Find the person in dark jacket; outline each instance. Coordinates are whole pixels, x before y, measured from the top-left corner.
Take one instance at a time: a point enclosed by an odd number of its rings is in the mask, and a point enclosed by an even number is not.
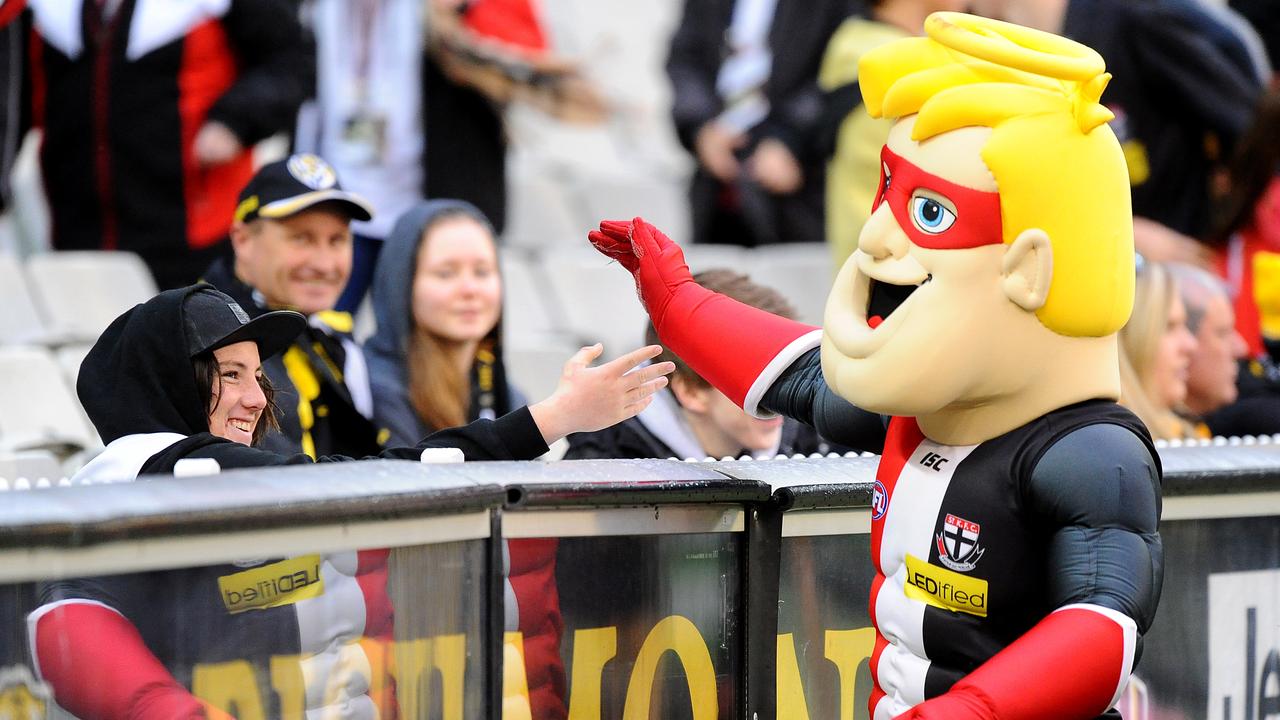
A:
[[[431,431],[504,414],[524,403],[523,396],[507,382],[501,343],[502,290],[493,227],[476,207],[461,200],[433,200],[421,204],[402,215],[385,241],[376,266],[372,295],[378,330],[364,345],[373,393],[375,421],[389,431],[389,443],[398,444]],[[515,601],[516,622],[508,621],[507,631],[520,631],[523,636],[525,676],[532,716],[544,720],[566,717],[566,677],[559,651],[562,623],[555,577],[556,538],[507,540],[508,560],[507,584]]]
[[[330,573],[326,582],[348,586],[296,597],[279,597],[269,605],[223,604],[220,582],[237,569],[229,566],[60,581],[41,588],[41,605],[28,620],[36,667],[62,707],[79,717],[222,718],[229,708],[212,709],[193,695],[189,683],[194,662],[298,654],[305,647],[324,648],[323,653],[352,652],[366,619],[364,608],[388,607],[386,603],[342,604],[344,593],[386,592],[359,584],[357,575],[374,571],[363,560],[338,577]],[[107,447],[76,479],[130,479],[171,472],[180,460],[211,457],[223,468],[279,466],[312,463],[306,454],[282,455],[253,446],[271,420],[271,385],[263,380],[261,360],[288,347],[307,320],[291,310],[269,312],[252,319],[232,298],[204,284],[163,292],[114,320],[85,358],[77,384],[78,396]],[[654,356],[656,346],[597,368],[588,368],[585,350],[567,370],[560,386],[548,400],[493,420],[484,420],[427,436],[415,446],[384,450],[382,458],[417,459],[426,448],[455,447],[472,460],[528,460],[546,451],[548,443],[569,432],[594,429],[627,418],[647,404],[649,394],[666,385],[661,366],[625,374],[640,359]],[[311,710],[340,717],[369,717],[367,702],[360,700],[369,687],[349,679],[360,674],[325,672],[307,680]],[[359,622],[304,623],[297,604],[300,599],[317,599],[330,614],[357,612]],[[188,615],[201,618],[197,628],[173,624]],[[315,668],[336,668],[337,657],[317,662]],[[319,458],[322,463],[352,459],[335,456]],[[146,593],[156,583],[170,592]],[[320,557],[311,556],[318,578]],[[173,608],[182,598],[192,603]],[[312,573],[312,564],[296,572]]]
[[[51,213],[53,246],[57,249],[118,249],[136,252],[145,260],[162,289],[193,282],[215,256],[225,253],[237,192],[253,173],[251,148],[258,141],[289,128],[310,80],[297,16],[287,0],[225,0],[218,2],[153,3],[133,0],[29,0],[35,32],[31,33],[32,121],[44,131],[40,160]]]
[[[665,346],[658,359],[674,362],[675,368],[669,390],[657,394],[648,408],[634,418],[596,432],[573,435],[565,459],[610,458],[713,458],[748,456],[760,458],[797,454],[825,453],[833,449],[812,428],[792,419],[779,416],[765,420],[753,417],[734,404]],[[756,284],[748,277],[728,269],[711,269],[696,274],[693,279],[702,286],[756,308],[793,320],[796,311],[777,290]],[[646,342],[658,344],[657,333],[651,323],[646,330]]]
[[[699,163],[689,187],[694,241],[752,245],[782,242],[822,242],[824,238],[823,202],[826,158],[815,142],[823,114],[823,95],[818,85],[819,68],[829,39],[854,7],[846,0],[686,0],[680,23],[672,39],[666,68],[673,90],[672,115],[678,139]]]
[[[979,0],[972,5],[976,13],[1061,34],[1097,50],[1105,59],[1112,77],[1102,101],[1116,117],[1111,123],[1125,153],[1131,185],[1137,249],[1150,260],[1206,263],[1207,250],[1193,239],[1202,238],[1209,229],[1212,173],[1229,159],[1232,149],[1247,128],[1263,88],[1252,67],[1240,63],[1219,44],[1199,13],[1190,13],[1182,3],[1078,0],[1044,3],[1025,3],[1008,0]]]

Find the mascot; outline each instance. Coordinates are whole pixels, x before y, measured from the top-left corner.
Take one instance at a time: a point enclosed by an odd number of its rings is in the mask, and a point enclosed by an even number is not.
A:
[[[882,185],[855,252],[838,273],[820,330],[769,315],[703,289],[693,282],[678,246],[645,221],[603,222],[590,241],[629,270],[664,344],[745,409],[762,417],[777,412],[809,422],[833,441],[882,452],[872,502],[871,550],[875,573],[869,607],[877,635],[872,661],[871,717],[1012,720],[1118,718],[1113,707],[1128,678],[1156,609],[1162,580],[1159,461],[1148,434],[1138,419],[1115,403],[1119,390],[1116,332],[1129,318],[1135,285],[1132,224],[1126,164],[1099,99],[1109,78],[1099,54],[1070,40],[1017,26],[962,14],[936,13],[925,22],[926,37],[897,41],[867,54],[858,69],[869,114],[896,120],[882,155]]]

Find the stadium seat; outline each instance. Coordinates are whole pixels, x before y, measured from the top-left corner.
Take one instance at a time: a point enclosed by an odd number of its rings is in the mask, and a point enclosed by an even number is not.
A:
[[[48,450],[61,456],[100,444],[93,429],[89,426],[74,394],[64,378],[62,369],[50,350],[34,347],[0,347],[0,451]]]
[[[55,356],[69,387],[74,390],[77,380],[80,366],[91,348],[91,344],[73,344],[57,348]]]
[[[129,308],[152,297],[158,290],[148,269],[139,257],[131,253],[116,251],[66,251],[40,254],[28,259],[26,268],[29,284],[53,342],[93,342],[113,319]]]
[[[44,342],[47,333],[35,305],[20,264],[14,255],[0,252],[0,306],[3,310],[0,314],[0,345],[31,344]]]
[[[517,388],[524,393],[530,402],[536,402],[549,396],[555,389],[566,362],[580,346],[567,340],[550,337],[540,341],[532,338],[521,338],[508,343],[504,348],[505,365],[509,381]]]
[[[540,337],[565,332],[565,321],[553,289],[549,288],[550,280],[534,254],[523,248],[508,247],[501,250],[500,261],[503,284],[503,331],[506,338]]]
[[[64,478],[61,466],[56,457],[48,451],[26,451],[22,452],[0,452],[0,490],[19,489],[26,487],[42,487],[46,485],[57,485]]]
[[[636,295],[634,285],[626,270],[585,244],[581,247],[559,248],[543,254],[543,266],[564,311],[567,330],[582,343],[604,342],[604,358],[614,358],[641,345],[648,317]]]
[[[795,306],[801,321],[816,325],[821,325],[826,302],[834,277],[834,270],[828,245],[822,243],[793,243],[759,246],[752,252],[745,271],[757,283],[771,287],[781,292]]]
[[[750,272],[749,264],[752,251],[741,246],[717,244],[683,244],[682,249],[691,271],[695,273],[710,269],[724,268],[745,274]]]
[[[503,235],[503,245],[533,248],[569,245],[579,241],[584,242],[589,221],[573,209],[570,195],[565,188],[565,178],[548,177],[527,167],[521,172],[509,173],[510,187],[506,228]]]

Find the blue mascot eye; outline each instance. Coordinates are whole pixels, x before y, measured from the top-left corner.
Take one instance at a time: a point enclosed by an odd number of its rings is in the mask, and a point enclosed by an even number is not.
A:
[[[921,231],[931,234],[937,234],[945,231],[953,225],[956,219],[955,214],[941,203],[929,197],[917,196],[911,200],[911,218],[913,222]]]

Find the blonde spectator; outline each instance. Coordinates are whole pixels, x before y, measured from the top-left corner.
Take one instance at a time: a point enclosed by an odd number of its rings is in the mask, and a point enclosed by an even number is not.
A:
[[[1177,415],[1174,410],[1186,400],[1189,365],[1196,348],[1196,339],[1188,328],[1186,310],[1177,289],[1176,282],[1165,266],[1154,262],[1140,263],[1136,280],[1133,312],[1128,322],[1120,331],[1121,404],[1133,411],[1146,424],[1154,439],[1175,439],[1197,435],[1195,428]]]

